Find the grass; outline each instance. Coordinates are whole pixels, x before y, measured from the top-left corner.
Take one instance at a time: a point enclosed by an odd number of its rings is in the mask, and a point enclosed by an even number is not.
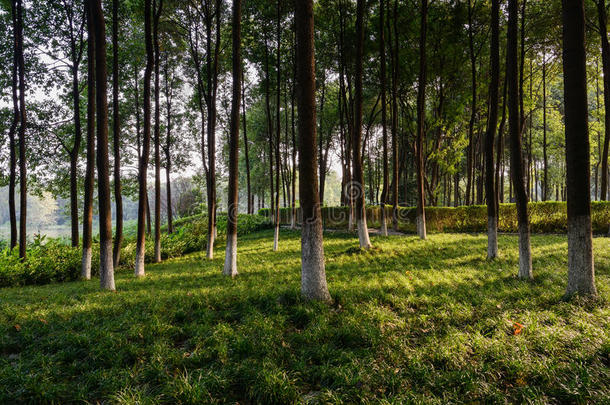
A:
[[[224,246],[217,246],[215,259],[207,262],[202,254],[194,254],[147,267],[147,278],[136,280],[128,272],[117,274],[117,293],[99,292],[97,281],[0,289],[0,403],[67,403],[102,402],[127,404],[248,403],[513,403],[610,403],[610,238],[594,239],[599,300],[562,302],[566,279],[566,236],[532,235],[535,281],[517,281],[517,236],[500,235],[501,258],[494,262],[485,261],[486,241],[485,235],[437,234],[423,242],[412,236],[372,237],[375,249],[365,253],[353,248],[358,240],[352,235],[333,233],[325,234],[326,268],[333,305],[303,302],[299,296],[300,241],[298,233],[282,231],[279,252],[272,252],[272,231],[263,231],[240,238],[238,262],[240,274],[234,281],[221,276]]]

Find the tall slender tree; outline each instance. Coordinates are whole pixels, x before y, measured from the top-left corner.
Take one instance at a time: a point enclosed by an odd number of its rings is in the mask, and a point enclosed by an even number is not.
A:
[[[96,115],[98,184],[99,217],[100,235],[100,285],[102,289],[115,290],[113,259],[112,254],[112,228],[110,194],[108,144],[108,114],[107,91],[106,46],[106,35],[104,15],[102,8],[101,0],[93,0],[92,12],[95,35],[95,63],[96,85]]]
[[[417,211],[416,216],[418,236],[422,239],[426,239],[425,203],[424,184],[425,161],[424,160],[424,141],[425,101],[426,73],[427,68],[426,61],[426,45],[428,0],[421,0],[420,38],[419,49],[420,60],[419,67],[419,77],[417,103],[417,129],[415,149],[416,155],[417,189]]]
[[[499,79],[500,70],[499,63],[499,0],[492,0],[491,15],[490,67],[491,75],[489,87],[489,105],[488,118],[485,141],[485,156],[486,172],[485,181],[487,210],[488,236],[487,259],[495,259],[498,254],[498,249],[497,236],[498,228],[497,201],[496,203],[497,194],[495,190],[494,177],[495,172],[494,161],[494,146],[498,117]]]
[[[135,277],[141,277],[145,275],[145,242],[147,199],[147,170],[149,159],[150,144],[151,108],[150,102],[151,90],[151,78],[154,65],[154,55],[152,33],[152,7],[151,0],[144,0],[145,45],[146,47],[146,66],[144,76],[144,129],[142,145],[142,152],[139,161],[138,186],[138,210],[137,231],[136,250],[135,273]]]
[[[233,0],[232,25],[232,101],[230,122],[229,145],[229,169],[227,223],[227,241],[223,274],[234,278],[237,274],[237,229],[238,197],[239,157],[238,153],[239,145],[240,111],[240,99],[242,90],[241,53],[241,0]]]
[[[522,126],[520,122],[519,105],[519,85],[517,60],[518,26],[518,0],[508,0],[508,18],[506,66],[507,82],[509,122],[510,148],[511,174],[516,201],[519,237],[519,268],[518,277],[528,279],[533,278],[528,209],[528,197],[524,182],[524,174],[521,137]]]
[[[10,228],[10,250],[14,249],[17,245],[18,232],[17,229],[16,206],[15,197],[17,169],[17,162],[16,151],[17,145],[15,137],[18,128],[20,117],[18,91],[18,44],[17,21],[17,12],[14,1],[11,6],[13,45],[12,81],[11,83],[13,110],[13,115],[8,135],[9,137],[10,158],[9,190],[9,206]]]
[[[13,8],[15,11],[14,25],[15,41],[15,57],[17,64],[19,96],[19,123],[18,136],[19,158],[20,198],[19,240],[19,257],[23,260],[26,256],[27,238],[26,234],[27,204],[27,173],[26,150],[26,125],[27,123],[25,101],[25,70],[24,49],[23,26],[23,5],[22,0],[13,0]]]
[[[154,56],[154,99],[155,103],[154,120],[154,153],[155,175],[155,205],[154,220],[155,224],[154,245],[154,261],[157,263],[161,262],[161,180],[160,133],[160,57],[159,34],[159,22],[163,7],[163,0],[153,0],[154,9],[153,26]]]
[[[380,72],[381,102],[382,139],[383,158],[383,186],[380,204],[381,212],[381,222],[380,233],[384,236],[388,236],[387,225],[386,210],[385,205],[387,201],[389,184],[388,165],[388,151],[387,120],[386,82],[386,66],[385,43],[385,26],[384,22],[385,14],[385,0],[380,0],[379,44]]]
[[[355,200],[356,210],[356,218],[360,247],[366,249],[372,248],[368,232],[365,203],[364,184],[361,149],[362,143],[362,115],[363,103],[362,84],[363,66],[364,28],[365,0],[357,0],[356,23],[356,41],[355,64],[355,104],[354,125],[352,146],[353,152],[353,180],[351,184],[351,192]],[[301,191],[300,195],[302,200],[303,196]],[[301,182],[304,180],[301,176]]]
[[[562,0],[563,39],[563,56],[566,158],[567,182],[568,246],[568,276],[567,295],[596,295],[592,239],[591,211],[590,204],[590,150],[588,128],[588,114],[586,68],[585,21],[584,0]]]
[[[602,59],[604,97],[605,119],[605,134],[604,138],[602,159],[601,166],[601,187],[600,200],[605,200],[610,198],[608,188],[608,159],[610,140],[610,43],[608,39],[607,26],[606,0],[597,0],[598,18],[600,37],[601,41]]]
[[[325,271],[321,211],[318,190],[316,139],[316,113],[315,78],[313,0],[303,0],[295,2],[296,47],[299,63],[297,67],[297,86],[299,153],[299,172],[300,180],[299,185],[300,201],[303,215],[301,243],[301,294],[305,299],[327,301],[331,299],[327,286]],[[358,0],[359,5],[364,0]]]
[[[122,201],[121,170],[121,148],[120,125],[119,96],[119,54],[118,50],[119,12],[119,0],[113,0],[112,5],[112,48],[113,52],[112,83],[113,91],[112,95],[113,125],[113,144],[114,166],[114,185],[115,207],[116,226],[113,250],[113,262],[115,267],[119,265],[120,259],[120,254],[123,238],[123,205]]]
[[[276,125],[275,148],[275,188],[274,203],[275,207],[274,216],[274,236],[273,251],[277,251],[279,248],[280,211],[279,203],[280,177],[281,166],[280,165],[280,144],[281,132],[280,109],[281,81],[281,0],[277,0],[276,11],[276,35],[277,43],[276,66],[277,83],[276,84]]]
[[[87,106],[86,151],[86,170],[84,182],[83,232],[83,242],[81,268],[81,277],[86,280],[91,279],[92,243],[93,197],[95,178],[95,117],[96,105],[95,70],[95,31],[93,25],[93,13],[91,1],[85,0],[85,17],[87,21],[87,31],[88,35],[87,46],[87,58],[88,62],[87,79]]]

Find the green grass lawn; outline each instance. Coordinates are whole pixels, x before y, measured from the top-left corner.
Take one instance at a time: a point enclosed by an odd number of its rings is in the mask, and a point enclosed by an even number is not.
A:
[[[333,305],[306,303],[299,298],[300,274],[300,234],[282,230],[279,253],[272,252],[272,231],[265,231],[240,238],[238,264],[240,274],[234,281],[221,275],[225,246],[218,245],[215,260],[209,262],[199,253],[147,267],[148,277],[136,281],[128,271],[117,275],[117,293],[99,291],[98,280],[0,290],[0,402],[69,403],[73,402],[144,403],[390,403],[511,402],[564,403],[581,402],[610,403],[610,238],[594,239],[597,280],[600,300],[562,302],[566,279],[567,244],[565,236],[532,236],[535,281],[528,282],[517,280],[517,236],[500,235],[500,260],[486,262],[486,235],[437,234],[422,242],[414,236],[373,237],[374,251],[358,252],[356,236],[337,233],[325,234],[326,269]]]

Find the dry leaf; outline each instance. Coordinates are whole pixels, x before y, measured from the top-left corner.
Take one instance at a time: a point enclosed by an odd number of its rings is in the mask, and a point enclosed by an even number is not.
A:
[[[20,331],[21,330],[21,326],[19,324],[15,324],[14,327],[16,331]]]
[[[45,324],[49,324],[48,323],[45,319],[41,318],[40,317],[39,321]]]
[[[523,327],[523,325],[519,323],[515,322],[513,322],[513,324],[514,332],[513,330],[514,335],[518,335],[521,334]]]

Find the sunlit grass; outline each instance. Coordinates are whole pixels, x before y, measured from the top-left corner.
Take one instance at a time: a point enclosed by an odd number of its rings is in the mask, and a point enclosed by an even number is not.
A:
[[[298,233],[282,231],[279,252],[272,252],[272,230],[239,238],[238,276],[234,281],[221,275],[225,247],[217,246],[214,261],[207,261],[203,254],[194,254],[147,266],[147,278],[135,280],[128,271],[117,274],[117,293],[99,292],[97,280],[0,290],[0,403],[34,402],[189,403],[253,402],[257,403],[450,402],[610,402],[610,239],[594,239],[597,279],[600,300],[562,302],[565,287],[567,246],[565,236],[532,236],[535,280],[529,283],[516,279],[518,256],[516,235],[500,235],[500,258],[493,262],[485,260],[486,240],[484,235],[434,234],[426,242],[412,236],[372,237],[375,250],[359,252],[355,235],[333,233],[325,234],[326,268],[333,305],[306,303],[299,298],[300,242]],[[524,325],[516,335],[516,323]]]

